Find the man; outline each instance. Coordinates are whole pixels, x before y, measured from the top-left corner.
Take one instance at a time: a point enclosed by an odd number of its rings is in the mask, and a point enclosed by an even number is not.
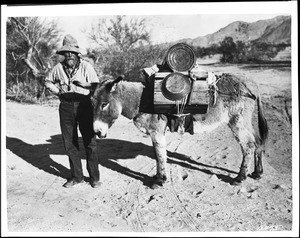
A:
[[[55,53],[65,56],[64,60],[56,65],[51,71],[45,81],[46,88],[59,97],[60,101],[59,109],[60,123],[65,150],[69,158],[71,177],[63,186],[68,188],[80,183],[84,182],[81,160],[79,152],[78,135],[78,126],[83,139],[83,141],[86,153],[87,169],[90,177],[90,185],[95,188],[100,186],[99,176],[98,159],[96,149],[96,136],[93,129],[93,108],[90,99],[90,91],[81,87],[76,86],[73,82],[100,82],[92,65],[80,58],[81,50],[78,45],[77,40],[71,35],[66,35],[64,39],[62,48]]]

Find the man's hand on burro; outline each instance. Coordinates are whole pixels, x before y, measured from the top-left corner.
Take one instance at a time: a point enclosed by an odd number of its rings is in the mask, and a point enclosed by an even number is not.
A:
[[[74,81],[71,82],[76,86],[77,86],[87,89],[94,89],[98,84],[98,82],[91,83],[89,82],[82,82],[74,80]]]
[[[72,81],[73,84],[77,86],[83,87],[87,85],[84,84],[90,84],[88,83],[77,81],[73,80],[75,81]]]

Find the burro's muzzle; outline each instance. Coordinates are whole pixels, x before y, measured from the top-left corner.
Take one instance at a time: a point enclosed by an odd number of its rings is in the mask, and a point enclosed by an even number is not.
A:
[[[107,135],[108,128],[108,124],[104,122],[97,120],[95,122],[94,120],[93,126],[95,134],[100,138],[105,138]]]

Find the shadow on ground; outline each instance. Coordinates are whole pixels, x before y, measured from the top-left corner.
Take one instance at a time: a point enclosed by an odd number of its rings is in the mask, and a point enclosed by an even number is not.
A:
[[[17,138],[10,137],[6,137],[7,139],[6,144],[8,149],[28,163],[48,173],[67,179],[70,175],[70,170],[61,164],[53,160],[50,155],[65,155],[65,152],[61,135],[54,135],[44,144],[37,144],[35,145],[29,144]],[[132,142],[115,139],[103,139],[101,140],[97,140],[97,145],[99,153],[99,164],[102,166],[115,171],[121,173],[134,179],[142,181],[144,185],[148,185],[152,178],[145,174],[135,171],[123,166],[118,163],[118,160],[134,159],[139,155],[145,156],[154,159],[153,147],[139,142]],[[207,165],[193,160],[189,157],[175,152],[168,151],[168,163],[172,164],[176,164],[182,167],[192,170],[196,170],[208,174],[215,174],[220,179],[225,182],[230,183],[233,179],[226,175],[213,173],[209,168],[216,169],[231,173],[236,173],[236,172],[216,166]],[[80,142],[80,148],[84,160],[84,151],[83,146]],[[81,138],[78,139],[81,142]]]

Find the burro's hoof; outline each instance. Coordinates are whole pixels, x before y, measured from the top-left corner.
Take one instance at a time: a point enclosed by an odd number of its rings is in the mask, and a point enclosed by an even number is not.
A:
[[[159,184],[153,183],[150,187],[152,189],[156,189],[164,187],[163,186],[163,184]]]
[[[230,184],[234,186],[238,186],[239,185],[243,182],[242,181],[238,181],[236,180],[234,178]]]
[[[241,184],[243,180],[244,181],[246,178],[242,176],[240,176],[239,175],[233,179],[231,183],[231,185],[237,186]]]
[[[262,178],[261,173],[258,173],[254,172],[250,174],[250,177],[253,179],[258,180]]]
[[[166,178],[164,177],[162,178],[155,175],[153,178],[153,179],[150,186],[151,189],[155,189],[163,187],[163,185],[166,181]]]

